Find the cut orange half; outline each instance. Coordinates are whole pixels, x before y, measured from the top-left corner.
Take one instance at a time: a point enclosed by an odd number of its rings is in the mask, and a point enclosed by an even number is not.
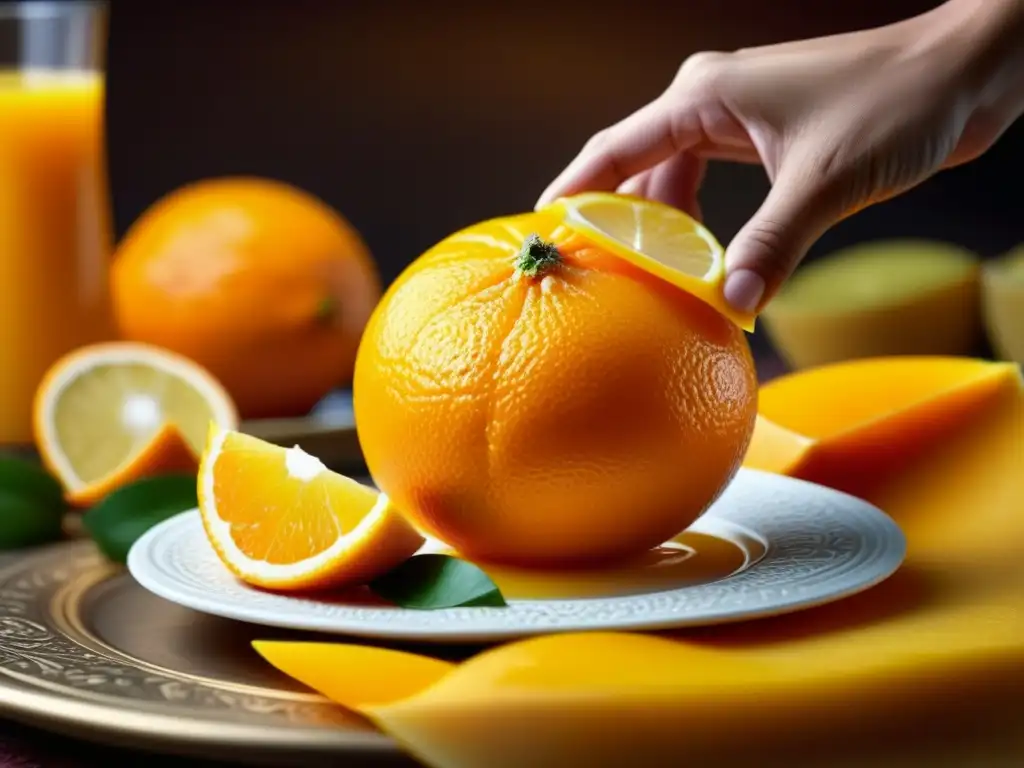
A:
[[[328,470],[322,462],[298,448],[279,447],[247,435],[212,425],[200,465],[198,492],[201,513],[207,536],[223,563],[241,580],[266,589],[299,591],[365,584],[412,557],[425,540],[394,508],[387,496],[354,480]]]
[[[63,483],[69,503],[82,506],[92,504],[120,486],[144,476],[172,471],[195,472],[210,421],[232,429],[239,420],[229,394],[206,370],[182,356],[148,345],[116,342],[86,346],[62,358],[51,367],[36,392],[33,415],[36,444],[44,464]]]
[[[725,275],[724,250],[711,232],[684,212],[661,203],[623,194],[591,192],[558,199],[540,211],[559,216],[565,225],[630,263],[686,291],[710,305],[748,332],[753,332],[755,315],[738,312],[725,302],[723,290]]]

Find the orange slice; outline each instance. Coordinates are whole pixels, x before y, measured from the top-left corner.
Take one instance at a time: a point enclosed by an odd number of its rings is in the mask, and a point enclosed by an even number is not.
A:
[[[90,505],[122,485],[145,476],[173,471],[195,472],[209,422],[213,421],[231,429],[239,420],[230,396],[206,370],[183,357],[155,347],[133,343],[106,343],[84,347],[57,361],[46,374],[36,393],[33,415],[36,444],[45,465],[63,483],[70,504]]]
[[[198,489],[200,508],[207,536],[223,563],[243,581],[263,588],[279,590],[309,590],[365,584],[411,557],[425,540],[395,509],[386,495],[342,475],[329,471],[319,460],[296,447],[285,448],[213,425],[201,460]]]
[[[636,266],[690,293],[713,307],[748,332],[753,332],[755,315],[738,312],[726,303],[723,290],[725,277],[724,250],[712,233],[684,212],[667,205],[633,196],[609,193],[590,192],[558,199],[540,211],[559,216],[565,225]]]

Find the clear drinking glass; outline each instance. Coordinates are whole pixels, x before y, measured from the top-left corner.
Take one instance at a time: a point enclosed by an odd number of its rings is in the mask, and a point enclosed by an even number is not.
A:
[[[104,147],[103,112],[105,84],[103,61],[105,52],[107,7],[104,2],[0,2],[0,445],[26,445],[32,442],[31,415],[34,393],[48,367],[62,355],[81,345],[113,337],[107,275],[112,246],[112,233]]]

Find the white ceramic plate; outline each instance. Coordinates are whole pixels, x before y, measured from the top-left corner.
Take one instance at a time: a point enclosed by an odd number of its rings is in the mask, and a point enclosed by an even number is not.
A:
[[[511,601],[506,608],[464,608],[424,611],[275,594],[250,588],[234,578],[220,562],[205,537],[198,511],[185,512],[156,526],[137,541],[128,557],[129,570],[142,587],[165,599],[198,611],[256,624],[367,637],[432,642],[484,642],[558,631],[661,629],[722,623],[786,613],[830,602],[866,589],[889,577],[902,563],[907,545],[900,529],[888,516],[863,500],[811,483],[751,470],[741,470],[722,496],[690,530],[730,540],[748,553],[744,565],[725,578],[652,593],[592,599]]]

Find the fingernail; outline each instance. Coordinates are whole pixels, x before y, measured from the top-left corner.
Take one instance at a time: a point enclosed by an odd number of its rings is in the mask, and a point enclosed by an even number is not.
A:
[[[738,269],[728,275],[724,287],[724,295],[727,302],[738,311],[749,313],[755,312],[766,290],[766,283],[760,275],[748,269]]]
[[[538,210],[543,207],[552,203],[556,196],[554,193],[556,189],[554,181],[540,196],[535,206],[534,210]]]

